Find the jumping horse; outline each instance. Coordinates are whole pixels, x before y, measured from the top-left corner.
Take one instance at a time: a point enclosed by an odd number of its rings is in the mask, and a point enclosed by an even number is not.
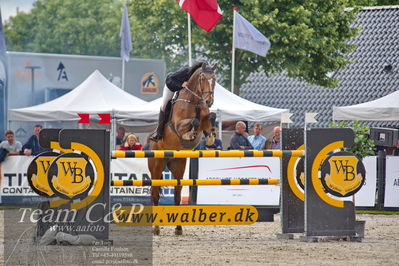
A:
[[[209,110],[213,103],[214,99],[214,92],[216,77],[214,72],[216,65],[211,66],[204,62],[202,66],[195,71],[187,82],[187,86],[182,88],[171,101],[169,122],[166,125],[163,134],[163,138],[156,142],[147,139],[149,146],[146,147],[151,150],[191,150],[198,146],[203,134],[207,136],[215,123],[216,115]],[[186,158],[164,158],[166,159],[148,158],[148,166],[153,180],[162,178],[162,173],[166,167],[170,170],[175,179],[181,179],[185,171],[186,162]],[[160,195],[160,187],[152,187],[152,205],[158,206]],[[174,201],[175,205],[180,205],[182,186],[175,186],[174,195]],[[176,235],[182,235],[182,226],[178,225],[175,230]],[[160,234],[159,226],[155,226],[152,231],[156,235]]]

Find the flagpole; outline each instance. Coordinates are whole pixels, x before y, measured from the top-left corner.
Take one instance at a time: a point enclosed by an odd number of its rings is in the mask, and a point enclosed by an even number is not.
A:
[[[188,44],[189,48],[188,46],[189,62],[189,66],[193,65],[192,64],[192,58],[191,41],[191,22],[190,15],[191,14],[187,13],[188,27]]]
[[[235,36],[234,32],[235,28],[235,17],[236,8],[233,8],[233,29],[232,46],[232,58],[231,75],[231,92],[234,93],[234,75],[235,57],[235,49],[234,44],[235,40]]]
[[[122,60],[122,84],[121,86],[122,90],[125,90],[125,61],[123,57]]]
[[[126,4],[126,0],[124,2],[123,12],[122,16],[120,32],[121,44],[121,48],[122,70],[122,74],[121,89],[125,91],[125,61],[129,61],[130,55],[130,53],[132,49],[132,44],[130,26]]]

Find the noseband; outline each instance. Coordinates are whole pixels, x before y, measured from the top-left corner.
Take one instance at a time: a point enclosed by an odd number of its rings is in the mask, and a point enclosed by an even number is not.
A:
[[[174,102],[181,101],[197,105],[200,104],[204,104],[208,106],[208,107],[212,107],[205,101],[204,96],[206,94],[211,94],[213,98],[214,92],[214,88],[213,90],[201,91],[201,93],[200,95],[186,86],[185,86],[182,88],[186,90],[189,92],[195,97],[200,100],[199,102],[195,102],[187,99],[175,99]],[[201,85],[202,79],[200,79],[199,84],[200,82],[200,87]]]

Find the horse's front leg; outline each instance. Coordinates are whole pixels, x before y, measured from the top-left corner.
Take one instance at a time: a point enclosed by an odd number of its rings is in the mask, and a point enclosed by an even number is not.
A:
[[[211,135],[211,131],[214,130],[214,129],[216,125],[216,114],[213,112],[212,112],[208,114],[203,121],[202,125],[203,133],[205,137],[206,138]]]
[[[162,178],[162,173],[165,168],[165,163],[164,159],[162,159],[148,158],[148,166],[150,170],[152,180],[157,180]],[[152,205],[154,206],[158,206],[160,197],[160,187],[153,186],[152,188],[151,186]],[[159,226],[154,226],[153,230],[153,234],[155,235],[159,235],[160,234],[160,230]]]
[[[200,123],[198,119],[196,118],[191,118],[189,119],[185,119],[181,121],[178,123],[176,128],[177,130],[181,135],[184,140],[194,140],[197,136],[198,129],[200,125]],[[184,132],[185,133],[180,133],[180,132]]]

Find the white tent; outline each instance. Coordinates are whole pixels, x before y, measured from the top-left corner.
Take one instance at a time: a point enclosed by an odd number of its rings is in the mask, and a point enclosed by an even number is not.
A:
[[[9,119],[12,121],[39,121],[43,122],[56,121],[76,121],[80,119],[78,113],[92,114],[105,113],[114,113],[121,109],[125,110],[131,108],[141,106],[148,103],[120,89],[109,81],[96,69],[89,77],[78,86],[70,92],[60,97],[45,103],[25,108],[13,109],[9,110]]]
[[[269,107],[254,103],[238,96],[230,92],[217,83],[216,82],[215,90],[214,103],[211,108],[211,111],[215,112],[218,117],[218,121],[235,121],[240,120],[261,122],[262,121],[280,121],[281,115],[283,113],[288,112],[288,109],[281,109]],[[139,120],[154,121],[158,120],[159,109],[161,104],[162,98],[160,98],[139,107],[129,108],[117,111],[114,117],[135,120]]]
[[[333,108],[333,120],[351,120],[374,121],[395,121],[399,120],[399,90],[395,92],[378,99],[372,101],[350,106],[336,107],[335,105]]]

